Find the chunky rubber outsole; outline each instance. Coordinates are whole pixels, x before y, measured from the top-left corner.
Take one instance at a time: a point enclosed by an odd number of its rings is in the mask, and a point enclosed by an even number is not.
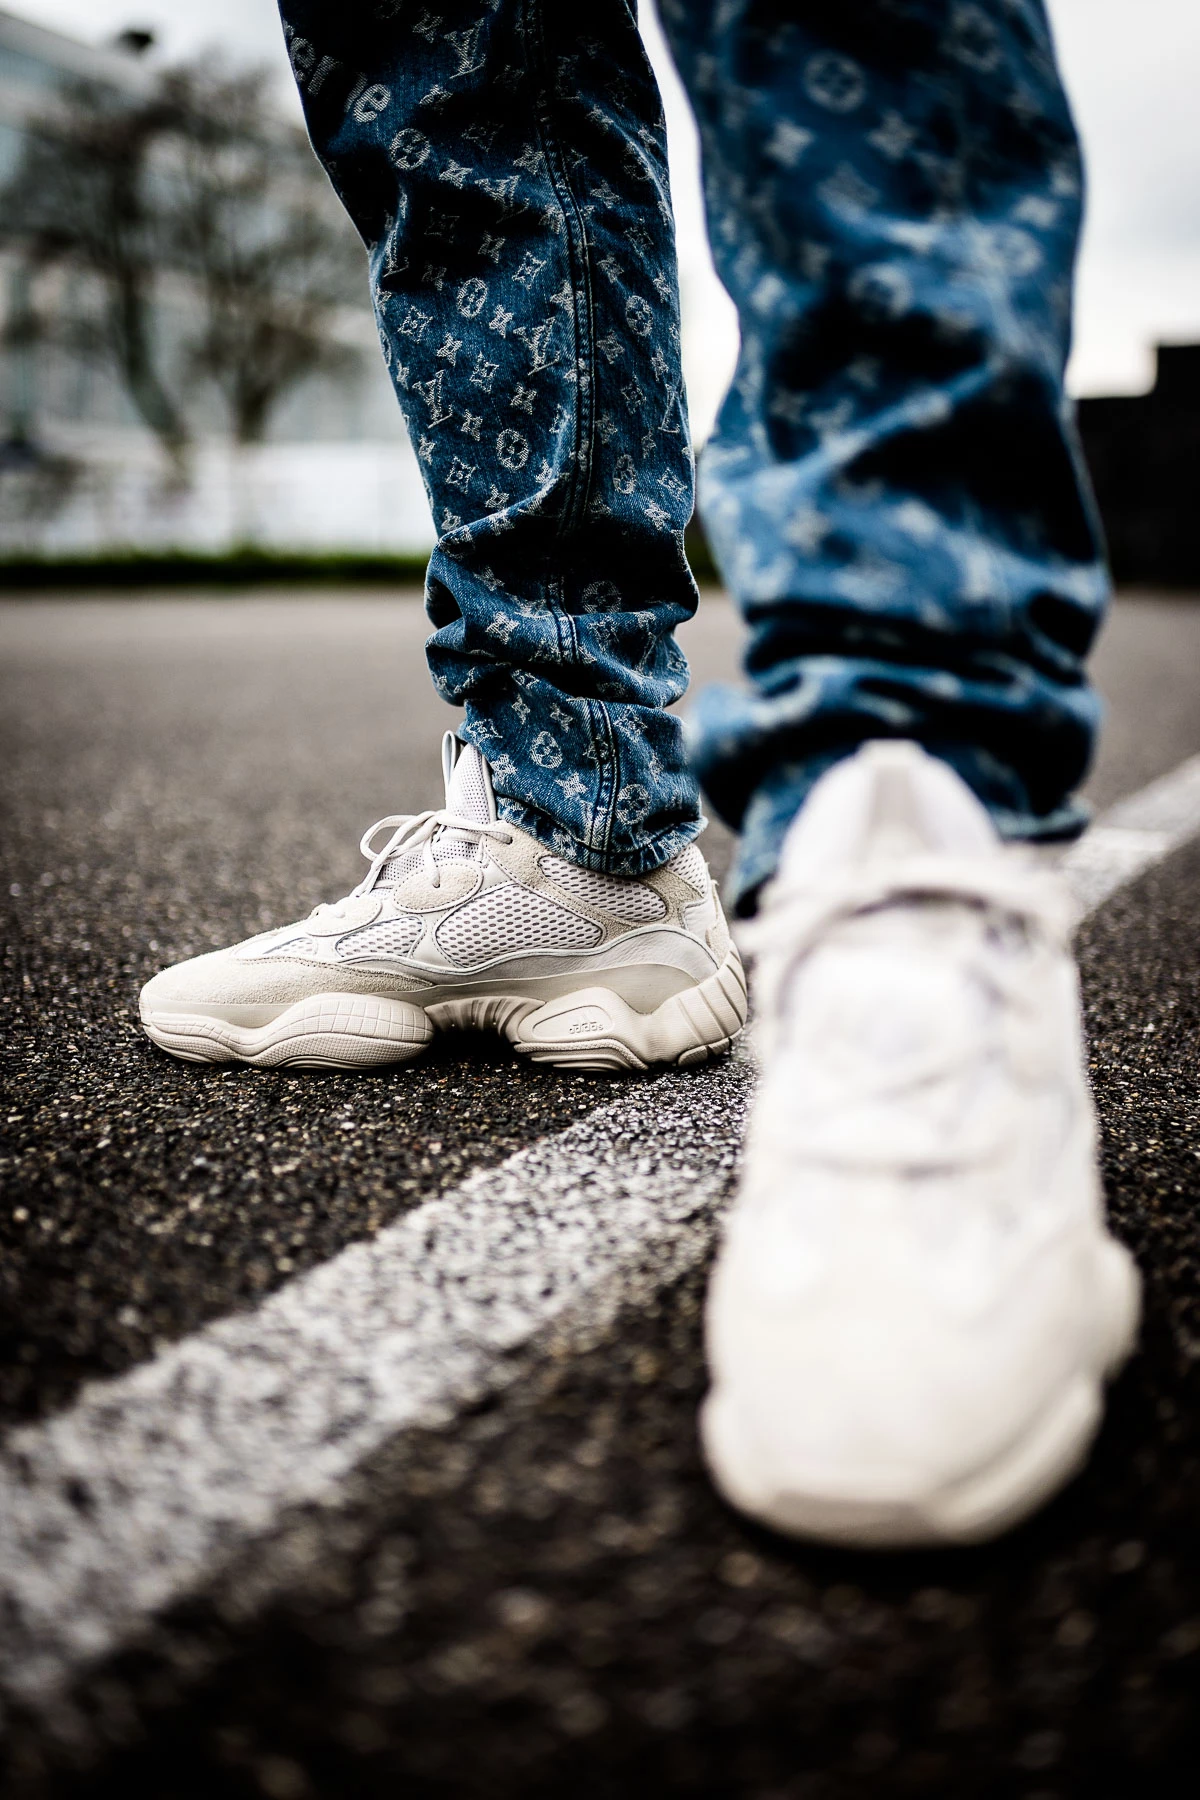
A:
[[[1004,1445],[991,1460],[942,1483],[905,1482],[902,1491],[881,1492],[876,1481],[855,1479],[854,1471],[805,1470],[792,1464],[783,1470],[769,1445],[749,1439],[735,1389],[718,1380],[701,1410],[701,1434],[707,1463],[718,1489],[736,1509],[785,1534],[852,1548],[892,1550],[982,1542],[994,1538],[1028,1517],[1065,1485],[1084,1465],[1102,1416],[1102,1383],[1119,1369],[1135,1345],[1140,1312],[1140,1280],[1130,1254],[1112,1239],[1098,1246],[1095,1306],[1102,1366],[1079,1371],[1028,1424],[1019,1438]]]
[[[727,1050],[746,1022],[747,984],[736,949],[713,976],[671,996],[651,1012],[640,1013],[614,991],[594,984],[548,1001],[499,993],[423,1003],[383,996],[325,993],[297,1001],[263,1022],[236,1022],[223,1015],[255,1008],[172,1010],[142,1007],[142,1026],[155,1044],[176,1057],[198,1062],[357,1069],[411,1061],[420,1056],[439,1029],[492,1029],[504,1036],[517,1052],[539,1062],[586,1071],[642,1071],[657,1065],[695,1066]]]

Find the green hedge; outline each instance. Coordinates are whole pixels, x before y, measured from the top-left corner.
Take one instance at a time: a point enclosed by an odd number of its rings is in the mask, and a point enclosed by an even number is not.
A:
[[[204,555],[185,552],[137,553],[83,557],[50,558],[22,557],[0,559],[0,589],[195,586],[235,587],[263,583],[423,585],[425,558],[358,554],[306,555],[247,550],[221,555]]]
[[[0,589],[91,588],[140,588],[180,586],[240,587],[262,583],[295,584],[424,586],[425,557],[340,553],[316,555],[247,549],[213,556],[188,552],[139,552],[81,557],[0,557]],[[691,567],[700,583],[711,583],[719,579],[699,523],[693,519],[685,537]]]

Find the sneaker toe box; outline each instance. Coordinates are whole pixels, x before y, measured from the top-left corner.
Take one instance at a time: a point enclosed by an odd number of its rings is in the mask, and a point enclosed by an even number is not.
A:
[[[142,1015],[157,1008],[282,1005],[328,990],[359,991],[377,984],[378,978],[364,980],[361,972],[287,956],[247,956],[242,946],[205,953],[164,968],[146,983],[139,994]]]

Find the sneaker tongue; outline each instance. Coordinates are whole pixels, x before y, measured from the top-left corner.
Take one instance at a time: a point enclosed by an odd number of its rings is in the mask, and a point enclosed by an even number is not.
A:
[[[487,824],[495,821],[496,813],[489,769],[486,760],[474,745],[455,739],[456,748],[453,763],[446,777],[445,809],[471,821]]]
[[[443,768],[445,784],[445,809],[461,818],[482,824],[493,823],[497,817],[488,763],[475,747],[446,732],[443,742]],[[479,838],[447,826],[437,830],[431,843],[434,861],[444,862],[474,858],[478,852]],[[391,859],[380,872],[379,880],[384,883],[399,883],[423,865],[423,853],[419,849]]]
[[[875,741],[835,766],[818,781],[785,839],[781,870],[801,880],[814,871],[825,873],[874,861],[921,854],[986,855],[997,853],[998,837],[982,805],[950,767],[912,743]]]

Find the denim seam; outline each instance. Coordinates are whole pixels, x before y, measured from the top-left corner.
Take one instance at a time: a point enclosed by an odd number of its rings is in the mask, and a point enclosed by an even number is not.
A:
[[[594,325],[586,227],[562,163],[547,96],[553,79],[548,59],[540,0],[528,0],[528,13],[536,34],[540,76],[545,84],[536,116],[537,133],[547,170],[566,227],[567,259],[571,276],[576,400],[573,466],[567,502],[559,522],[558,536],[578,523],[588,498],[593,468],[594,432]],[[581,481],[581,452],[586,453],[586,473]],[[587,383],[580,379],[586,362]],[[583,307],[576,298],[582,289]]]
[[[574,451],[566,504],[557,526],[558,537],[579,524],[589,499],[594,461],[595,372],[594,363],[594,309],[585,221],[578,207],[560,155],[548,98],[552,81],[540,0],[528,0],[528,16],[535,32],[541,80],[545,83],[535,118],[539,142],[565,226],[568,269],[571,281],[575,407]],[[586,837],[589,849],[603,853],[611,847],[614,825],[613,808],[617,747],[606,707],[588,702],[588,713],[593,751],[599,752],[603,737],[609,754],[596,757],[598,770],[597,792]],[[559,650],[575,664],[580,660],[577,626],[562,600],[561,583],[551,576],[546,588],[552,600]]]
[[[615,826],[614,801],[619,788],[619,749],[609,710],[602,702],[589,702],[589,714],[597,720],[608,752],[600,764],[597,805],[593,810],[592,847],[602,855],[611,850]],[[593,724],[593,742],[597,743],[597,733]]]

